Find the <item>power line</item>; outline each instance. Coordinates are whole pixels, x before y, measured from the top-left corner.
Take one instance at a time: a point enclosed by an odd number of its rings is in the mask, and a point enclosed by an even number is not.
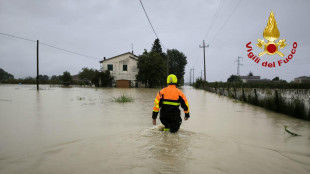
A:
[[[56,49],[67,52],[73,54],[85,57],[94,59],[99,60],[101,59],[90,56],[75,52],[71,51],[61,48],[48,44],[42,42],[38,43],[55,49]],[[37,41],[26,38],[21,37],[12,35],[11,34],[1,33],[0,34],[3,35],[15,38],[24,40],[32,42],[35,42],[36,44]]]
[[[37,41],[25,38],[12,35],[4,33],[0,33],[2,35],[3,35],[16,38],[28,41],[33,42],[35,42],[36,44]]]
[[[216,11],[216,12],[213,17],[210,25],[209,25],[206,35],[202,38],[205,38],[206,39],[208,35],[211,30],[212,27],[217,19],[217,18],[219,15],[219,13],[222,7],[222,4],[223,0],[221,0]]]
[[[218,32],[216,34],[209,43],[211,44],[214,40],[216,38],[226,25],[230,19],[233,15],[233,14],[239,5],[240,5],[241,1],[242,0],[239,0],[239,1],[232,11],[232,12],[227,19],[223,25],[219,31],[218,29]]]
[[[102,60],[101,59],[90,56],[89,56],[75,52],[64,49],[54,46],[44,43],[40,42],[40,44],[50,47],[56,49],[64,51],[69,53],[74,54],[85,57],[94,59],[98,60]]]
[[[202,38],[207,38],[208,35],[211,30],[211,29],[213,25],[217,19],[219,15],[219,13],[222,7],[223,0],[221,0],[215,13],[212,19],[211,24],[210,24],[206,33],[204,37]],[[198,59],[196,59],[194,64],[196,68],[198,61]],[[195,52],[195,48],[197,47],[193,48],[190,52],[190,55],[194,50]]]
[[[159,38],[150,20],[145,9],[141,0],[139,0],[142,7],[146,16],[151,27],[157,39],[159,39]],[[167,50],[163,45],[161,42],[161,46],[165,49]]]
[[[146,16],[153,31],[157,39],[158,38],[159,38],[156,33],[154,28],[149,18],[145,9],[141,0],[139,0],[144,11]]]

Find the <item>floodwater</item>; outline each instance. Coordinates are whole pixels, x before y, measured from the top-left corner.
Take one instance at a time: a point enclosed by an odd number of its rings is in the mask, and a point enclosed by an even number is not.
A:
[[[35,86],[13,85],[0,85],[0,174],[7,174],[70,174],[135,173],[182,173],[239,174],[243,173],[252,174],[293,174],[310,174],[310,122],[296,119],[204,91],[186,87],[182,88],[189,101],[191,117],[188,121],[183,121],[180,131],[176,134],[160,131],[160,120],[157,126],[152,125],[151,115],[155,96],[159,89],[124,89],[108,88],[104,89],[88,88],[66,88],[41,86],[42,90],[36,91]],[[123,104],[112,102],[113,98],[123,94],[134,97],[134,102]],[[301,136],[294,137],[284,131],[285,124],[290,131],[300,134]]]

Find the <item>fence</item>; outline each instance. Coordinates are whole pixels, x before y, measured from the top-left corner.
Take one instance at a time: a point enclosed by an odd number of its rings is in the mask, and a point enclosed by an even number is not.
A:
[[[240,87],[242,88],[231,87],[227,85],[227,87],[217,87],[205,85],[204,89],[214,93],[232,98],[245,102],[258,106],[260,106],[273,111],[283,113],[294,117],[303,119],[310,120],[310,89],[287,89],[255,88],[246,88]]]

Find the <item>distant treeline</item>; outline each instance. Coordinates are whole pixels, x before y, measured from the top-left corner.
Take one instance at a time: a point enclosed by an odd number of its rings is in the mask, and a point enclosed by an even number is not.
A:
[[[20,79],[10,79],[2,80],[1,83],[6,84],[36,84],[37,82],[36,77],[27,77],[23,79],[19,78]],[[62,82],[59,77],[58,75],[56,78],[47,79],[41,78],[39,78],[39,84],[62,84]],[[78,85],[78,82],[76,81],[72,81],[73,85]]]
[[[63,85],[65,86],[74,85],[86,85],[90,86],[94,85],[98,87],[105,87],[112,86],[112,82],[113,78],[108,70],[104,72],[99,70],[94,69],[90,69],[85,67],[75,76],[71,76],[71,75],[68,71],[63,72],[63,75],[54,75],[50,78],[46,75],[38,75],[39,83],[40,84]],[[27,77],[23,79],[19,78],[20,79],[15,79],[14,76],[8,73],[7,72],[0,68],[0,83],[7,84],[36,84],[37,82],[37,78],[35,77]]]

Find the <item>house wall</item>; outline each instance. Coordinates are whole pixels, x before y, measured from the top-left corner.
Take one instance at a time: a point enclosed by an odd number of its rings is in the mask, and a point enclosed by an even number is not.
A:
[[[310,83],[310,77],[305,76],[303,77],[299,77],[294,79],[294,82],[299,83]]]
[[[113,58],[110,60],[108,59],[102,62],[102,67],[103,71],[108,70],[108,64],[113,64],[113,71],[110,71],[111,74],[114,78],[114,80],[129,80],[133,81],[136,80],[136,76],[138,72],[137,65],[137,59],[136,61],[135,59],[128,57],[133,55],[129,54],[126,54],[115,58]],[[127,71],[123,71],[123,65],[127,65]]]

